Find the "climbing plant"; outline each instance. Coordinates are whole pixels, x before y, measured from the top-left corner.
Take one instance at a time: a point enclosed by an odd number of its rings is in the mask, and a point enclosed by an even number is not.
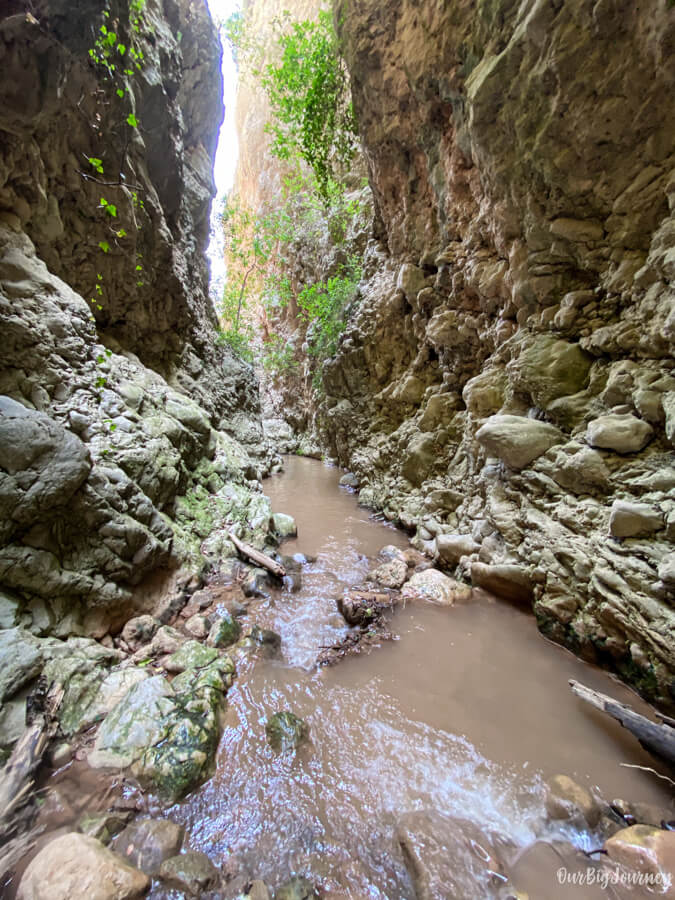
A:
[[[97,109],[92,122],[92,129],[101,148],[95,153],[85,155],[87,167],[79,172],[85,181],[102,187],[96,209],[103,218],[107,234],[98,244],[99,252],[109,254],[114,247],[120,247],[129,233],[128,229],[140,231],[140,221],[136,213],[144,210],[144,202],[139,196],[140,186],[132,184],[125,171],[128,167],[128,150],[133,134],[140,126],[136,113],[129,99],[132,80],[143,67],[144,55],[140,40],[144,23],[143,14],[146,0],[131,0],[128,9],[128,20],[125,25],[120,16],[113,17],[110,7],[104,8],[88,54],[91,63],[98,72],[100,88],[94,93]],[[103,274],[97,271],[90,299],[92,310],[101,311],[104,307],[105,286]],[[143,287],[142,255],[136,252],[135,266],[136,286]],[[117,194],[131,212],[126,222],[122,221],[120,201]],[[97,388],[105,387],[108,379],[101,371],[95,382]],[[112,352],[108,350],[97,358],[97,363],[101,368]],[[107,156],[114,159],[112,172],[108,170]],[[105,120],[109,127],[102,127]]]

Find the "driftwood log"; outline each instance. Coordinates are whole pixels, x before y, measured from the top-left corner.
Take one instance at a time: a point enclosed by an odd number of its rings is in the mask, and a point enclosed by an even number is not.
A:
[[[569,684],[576,696],[603,712],[607,713],[633,734],[645,749],[659,759],[669,764],[670,768],[675,771],[675,729],[672,725],[673,720],[663,716],[661,723],[656,723],[632,710],[629,706],[621,703],[574,680],[570,680]]]
[[[263,567],[278,578],[283,578],[286,574],[285,568],[267,555],[257,550],[250,545],[239,540],[232,532],[228,533],[230,539],[240,554],[246,557],[259,566]]]
[[[56,714],[63,698],[64,688],[59,685],[52,688],[47,695],[43,711],[27,729],[14,747],[9,759],[0,773],[0,836],[12,830],[15,813],[27,799],[33,786],[33,775],[41,762],[45,751],[58,726]]]

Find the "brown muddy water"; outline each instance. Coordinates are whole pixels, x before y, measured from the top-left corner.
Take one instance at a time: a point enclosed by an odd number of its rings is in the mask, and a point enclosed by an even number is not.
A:
[[[167,814],[187,827],[191,848],[205,851],[218,865],[234,852],[252,875],[276,887],[294,874],[306,876],[336,897],[413,898],[414,893],[395,835],[396,825],[409,813],[430,809],[468,821],[511,842],[509,869],[515,887],[528,892],[531,899],[646,896],[636,888],[625,893],[589,886],[560,886],[556,872],[561,860],[548,848],[526,851],[535,841],[563,839],[586,851],[601,847],[601,838],[545,821],[544,779],[562,772],[611,800],[617,797],[666,805],[671,801],[664,783],[646,773],[621,764],[653,766],[653,762],[619,726],[581,703],[571,693],[567,681],[573,677],[645,711],[646,707],[624,686],[539,636],[532,616],[483,594],[470,603],[445,609],[416,604],[396,612],[390,625],[400,638],[365,656],[347,659],[334,668],[315,670],[317,651],[346,633],[334,603],[344,587],[364,580],[371,559],[385,543],[406,547],[408,537],[359,509],[355,495],[338,486],[340,471],[313,460],[289,457],[285,472],[265,482],[274,510],[295,516],[299,537],[284,544],[283,552],[316,556],[316,561],[303,566],[303,587],[295,594],[286,589],[252,604],[253,618],[282,636],[282,658],[244,661],[230,694],[215,776]],[[269,714],[288,709],[307,720],[312,745],[296,753],[276,755],[265,741],[265,723]],[[456,883],[446,896],[461,900],[495,896],[475,877],[476,846],[443,848],[456,863]]]

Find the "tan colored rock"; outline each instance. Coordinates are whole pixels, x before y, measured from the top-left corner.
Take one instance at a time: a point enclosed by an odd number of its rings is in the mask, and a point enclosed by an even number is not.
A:
[[[466,600],[470,594],[470,588],[450,578],[434,568],[429,568],[422,572],[415,573],[403,587],[401,595],[404,600],[425,600],[441,606],[451,606],[458,600]]]
[[[22,876],[16,900],[134,900],[143,896],[150,887],[150,879],[142,872],[126,864],[122,858],[108,849],[99,840],[77,833],[70,833],[55,839],[45,846],[30,863]]]
[[[547,784],[546,810],[549,816],[554,819],[567,819],[581,815],[591,828],[599,822],[601,811],[599,805],[591,793],[568,776],[560,774],[550,778]]]
[[[589,423],[586,434],[586,438],[590,446],[603,449],[612,450],[618,453],[627,454],[639,452],[648,444],[653,434],[653,428],[646,422],[630,414],[612,414],[599,417]]]
[[[609,525],[610,532],[612,536],[621,538],[652,534],[664,527],[664,516],[662,512],[649,504],[622,500],[615,500],[612,506]]]
[[[441,561],[449,565],[456,565],[462,556],[470,555],[476,552],[480,549],[480,545],[475,542],[471,535],[457,534],[439,534],[436,538],[436,545],[438,557]]]
[[[523,416],[505,415],[496,415],[490,417],[476,434],[476,439],[489,453],[499,458],[511,468],[518,470],[525,468],[554,445],[564,440],[563,434],[553,425]]]
[[[395,559],[380,566],[368,574],[368,581],[373,581],[383,587],[393,589],[398,589],[406,580],[408,569],[407,563],[403,560],[399,559]]]
[[[533,583],[527,571],[524,567],[511,564],[499,564],[491,565],[480,562],[473,562],[471,566],[472,585],[480,587],[508,600],[529,605],[533,598]]]
[[[637,824],[616,833],[605,842],[604,848],[610,859],[653,879],[652,883],[657,890],[665,888],[660,895],[668,900],[675,898],[675,832],[665,830],[647,825]]]

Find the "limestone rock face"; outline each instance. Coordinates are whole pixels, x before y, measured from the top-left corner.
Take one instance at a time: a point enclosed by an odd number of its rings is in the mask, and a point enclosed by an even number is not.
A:
[[[261,546],[268,539],[270,510],[257,481],[272,461],[263,434],[257,385],[250,367],[233,358],[216,342],[216,317],[209,299],[205,254],[213,186],[212,167],[222,110],[219,42],[205,3],[147,1],[137,30],[132,29],[128,2],[115,0],[106,7],[121,44],[137,43],[145,58],[119,97],[88,51],[104,20],[96,3],[74,13],[65,0],[37,0],[28,16],[13,0],[0,11],[0,330],[0,583],[4,624],[25,628],[37,635],[105,634],[139,612],[150,612],[144,581],[156,571],[203,565],[234,553],[221,526],[244,522],[241,536]],[[89,163],[101,159],[102,175]]]
[[[563,435],[559,430],[547,423],[516,416],[499,415],[490,417],[476,434],[476,439],[488,452],[497,456],[513,469],[519,470],[524,468],[555,444],[563,442]]]
[[[333,359],[325,363],[318,415],[327,452],[359,481],[361,502],[409,528],[418,527],[417,546],[432,553],[438,534],[470,535],[478,556],[464,574],[531,605],[545,634],[617,671],[647,696],[673,710],[675,615],[670,588],[657,575],[675,537],[673,443],[675,432],[675,294],[673,290],[673,153],[671,113],[661,100],[675,90],[675,70],[659,61],[671,54],[675,22],[664,3],[640,11],[626,0],[615,3],[418,3],[411,0],[334,0],[375,207],[373,237],[365,251],[359,297]],[[614,502],[646,504],[664,527],[618,538],[610,524]],[[458,564],[452,551],[446,566]]]

